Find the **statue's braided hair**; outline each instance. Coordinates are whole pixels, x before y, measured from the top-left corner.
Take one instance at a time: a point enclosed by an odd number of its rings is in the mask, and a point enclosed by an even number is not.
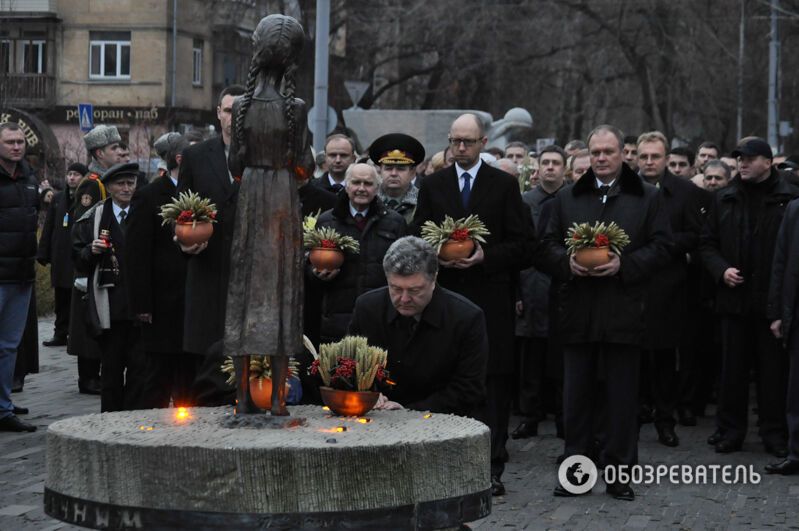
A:
[[[233,120],[233,130],[242,154],[245,145],[244,120],[251,103],[262,70],[274,68],[283,70],[284,115],[287,123],[288,132],[286,161],[292,166],[295,156],[295,138],[298,125],[294,103],[296,87],[296,73],[298,56],[303,44],[304,29],[294,18],[282,15],[270,15],[260,22],[253,35],[253,42],[255,49],[248,73],[246,87]]]

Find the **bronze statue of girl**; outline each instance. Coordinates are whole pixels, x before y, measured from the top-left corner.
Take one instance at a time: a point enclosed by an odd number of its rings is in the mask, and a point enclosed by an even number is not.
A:
[[[314,164],[308,141],[305,103],[295,97],[295,73],[304,38],[303,27],[293,18],[282,15],[271,15],[261,20],[253,35],[254,52],[244,95],[233,104],[233,126],[229,157],[231,175],[240,182],[231,253],[231,270],[227,300],[224,344],[226,353],[238,360],[238,413],[258,412],[249,395],[249,355],[270,355],[272,374],[272,415],[289,415],[285,405],[285,388],[289,357],[302,351],[303,272],[302,220],[297,185],[311,174]]]

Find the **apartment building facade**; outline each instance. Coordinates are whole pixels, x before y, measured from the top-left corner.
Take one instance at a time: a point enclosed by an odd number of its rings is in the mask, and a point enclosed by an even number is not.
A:
[[[152,142],[165,131],[201,128],[211,134],[218,125],[215,115],[216,96],[223,86],[245,80],[251,52],[251,35],[260,18],[278,6],[264,0],[0,0],[0,120],[18,121],[27,135],[31,161],[38,167],[41,178],[60,177],[66,164],[87,159],[80,128],[79,104],[92,104],[91,122],[117,126],[123,138],[130,146],[132,159],[149,168],[155,164],[151,151]]]

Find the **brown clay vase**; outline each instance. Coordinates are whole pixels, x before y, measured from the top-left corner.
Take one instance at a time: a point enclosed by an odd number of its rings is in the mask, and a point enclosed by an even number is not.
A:
[[[607,245],[602,247],[593,247],[577,249],[575,252],[575,261],[580,265],[590,270],[594,269],[595,267],[609,263],[610,259],[609,248]]]
[[[377,402],[380,393],[371,391],[351,391],[335,389],[321,385],[320,390],[323,403],[335,414],[339,416],[362,416],[372,409]]]
[[[309,256],[309,259],[312,265],[318,270],[334,270],[340,268],[344,261],[344,255],[342,251],[338,249],[333,249],[318,247],[311,249]]]
[[[184,223],[178,222],[175,227],[175,234],[179,242],[185,246],[190,246],[203,243],[208,241],[213,233],[213,224],[209,222],[205,222],[191,223],[193,222]]]
[[[475,247],[474,241],[470,238],[465,240],[459,241],[450,239],[443,243],[439,252],[439,257],[443,260],[450,261],[469,257],[473,251]]]
[[[249,389],[251,398],[254,404],[259,408],[267,410],[271,408],[272,382],[270,378],[255,378],[251,380]]]

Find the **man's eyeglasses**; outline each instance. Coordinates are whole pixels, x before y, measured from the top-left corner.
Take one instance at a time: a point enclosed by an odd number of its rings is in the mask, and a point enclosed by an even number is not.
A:
[[[458,147],[462,142],[465,147],[472,147],[476,145],[482,139],[477,139],[455,138],[448,138],[449,143],[453,147]]]

